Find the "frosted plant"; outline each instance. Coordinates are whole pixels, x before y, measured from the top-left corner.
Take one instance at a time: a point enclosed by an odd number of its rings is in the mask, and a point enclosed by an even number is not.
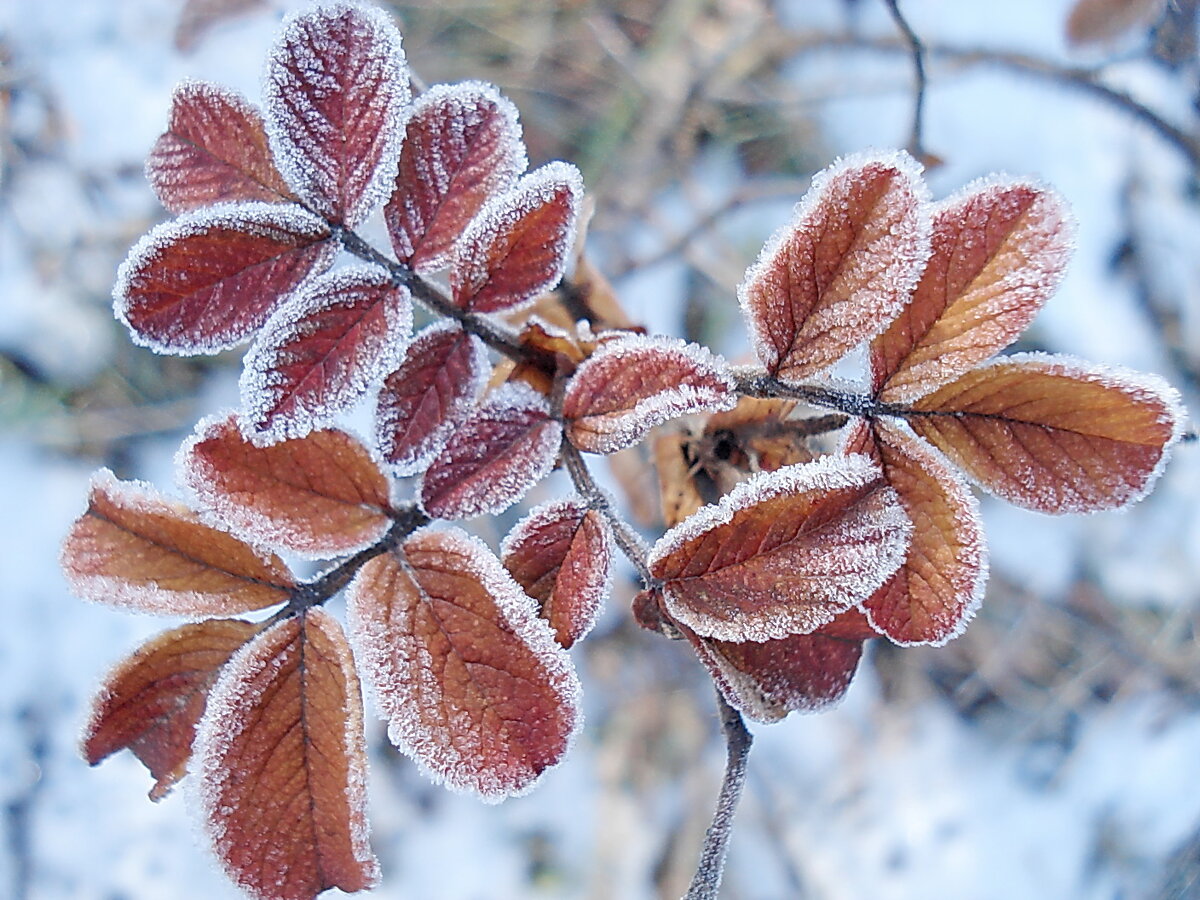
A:
[[[761,723],[834,704],[849,687],[868,639],[941,645],[961,632],[979,604],[986,579],[986,544],[969,478],[1008,501],[1047,513],[1112,510],[1144,496],[1161,470],[1183,419],[1175,392],[1159,379],[1046,355],[1001,356],[1056,288],[1070,251],[1070,219],[1055,192],[1026,180],[983,180],[943,203],[931,203],[917,163],[903,152],[847,157],[817,177],[791,222],[772,238],[738,291],[759,366],[737,369],[699,345],[591,322],[565,332],[540,319],[570,267],[584,185],[574,166],[554,161],[530,172],[515,108],[487,84],[436,85],[413,99],[399,33],[381,11],[337,1],[289,19],[268,61],[265,113],[221,87],[191,81],[176,90],[168,130],[151,150],[146,172],[175,221],[156,228],[131,250],[114,287],[115,312],[137,342],[165,354],[213,353],[247,343],[239,408],[204,419],[178,453],[186,504],[102,471],[64,544],[62,567],[82,598],[146,612],[200,618],[147,641],[105,678],[82,740],[89,763],[128,748],[150,768],[157,800],[191,769],[214,850],[231,878],[258,898],[307,900],[328,889],[364,890],[380,877],[368,839],[361,669],[395,745],[438,781],[493,802],[527,791],[565,756],[582,725],[578,682],[568,650],[587,635],[610,591],[615,555],[624,554],[643,582],[633,612],[644,627],[688,641],[717,684],[732,748],[744,715]],[[650,548],[594,482],[586,454],[610,454],[652,438],[666,530]],[[558,466],[569,474],[573,491],[530,510],[495,551],[451,522],[504,512]],[[740,775],[731,770],[692,897],[714,897]],[[870,366],[862,385],[835,385],[824,373],[865,342]],[[375,430],[368,442],[337,426],[340,417],[366,395],[374,396]],[[381,209],[393,255],[370,245],[353,230]],[[298,580],[277,552],[328,561],[320,575]],[[322,607],[343,591],[348,599],[348,631]],[[839,448],[822,454],[808,438],[841,429]],[[412,336],[414,302],[441,318]],[[360,262],[329,271],[339,250]]]

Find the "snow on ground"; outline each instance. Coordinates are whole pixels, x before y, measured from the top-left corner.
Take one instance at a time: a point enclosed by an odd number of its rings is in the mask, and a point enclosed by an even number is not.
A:
[[[1051,898],[1073,900],[1145,896],[1159,883],[1168,856],[1200,828],[1200,794],[1193,783],[1200,731],[1194,695],[1132,690],[1082,708],[1068,752],[1030,739],[1037,722],[1016,722],[1010,732],[965,721],[938,695],[896,705],[867,666],[844,705],[831,712],[758,729],[750,784],[733,842],[726,893],[737,898]],[[57,569],[57,544],[82,507],[93,462],[49,451],[17,398],[4,394],[0,454],[7,514],[0,516],[5,624],[0,643],[0,896],[38,899],[239,897],[200,847],[183,790],[156,806],[143,797],[151,780],[127,753],[89,771],[75,744],[88,699],[104,670],[163,623],[82,603],[69,595]],[[81,4],[57,0],[17,0],[0,8],[0,33],[18,77],[36,86],[9,109],[9,132],[24,141],[40,128],[46,111],[30,97],[51,98],[67,129],[56,153],[24,166],[8,160],[0,203],[0,346],[22,354],[61,384],[81,384],[109,363],[126,337],[108,327],[107,285],[119,259],[105,241],[128,244],[160,214],[149,190],[116,175],[136,168],[165,120],[172,84],[184,77],[211,78],[257,98],[262,54],[275,31],[276,13],[254,13],[222,27],[189,56],[171,49],[178,3],[150,0]],[[1064,193],[1080,222],[1077,254],[1062,288],[1030,332],[1034,344],[1096,360],[1157,371],[1181,383],[1145,305],[1109,262],[1123,240],[1124,202],[1147,229],[1152,278],[1190,336],[1200,335],[1200,218],[1176,153],[1127,117],[1078,94],[998,71],[972,70],[936,79],[928,97],[927,144],[948,161],[928,177],[936,197],[991,171],[1036,175]],[[712,740],[697,761],[683,749],[688,728],[679,725],[679,778],[630,784],[612,750],[633,696],[588,694],[588,683],[615,677],[599,652],[586,658],[582,675],[590,720],[571,758],[529,796],[491,808],[427,785],[396,755],[374,754],[371,794],[375,846],[385,869],[380,898],[653,897],[652,870],[673,830],[711,802],[723,750]],[[1083,572],[1123,604],[1193,617],[1200,579],[1200,450],[1181,446],[1156,494],[1126,514],[1050,520],[988,501],[985,510],[995,572],[1055,604]],[[837,153],[904,143],[910,102],[903,60],[823,52],[796,64],[797,95],[837,98],[819,105],[827,143]],[[1026,0],[1002,5],[905,0],[913,25],[927,40],[1008,48],[1067,60],[1060,33],[1067,3]],[[658,331],[677,333],[685,272],[670,261],[617,284],[632,314]],[[1119,85],[1181,120],[1190,114],[1172,83],[1143,63],[1118,69]],[[787,204],[771,204],[730,220],[719,240],[752,248],[782,222]],[[130,465],[165,488],[179,433],[141,442]],[[703,685],[677,688],[671,702],[702,705],[689,721],[704,736],[716,731]],[[841,19],[833,0],[788,5],[800,22],[834,28]],[[236,386],[226,377],[201,392],[197,417],[236,402]],[[715,195],[736,175],[719,157],[706,163]],[[884,13],[859,3],[867,33],[890,34]],[[672,678],[687,685],[692,664],[673,646]],[[686,228],[684,204],[665,196],[662,206]],[[33,249],[52,251],[69,262],[51,267]],[[614,628],[619,611],[607,613],[599,631]]]

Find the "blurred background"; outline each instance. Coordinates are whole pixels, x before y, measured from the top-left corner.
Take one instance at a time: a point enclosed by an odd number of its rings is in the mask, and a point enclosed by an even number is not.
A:
[[[722,896],[733,900],[899,898],[1175,898],[1200,896],[1200,446],[1181,444],[1152,496],[1125,513],[1050,519],[983,499],[993,570],[984,606],[964,636],[941,649],[874,646],[842,706],[758,728]],[[159,358],[133,345],[110,311],[113,273],[135,238],[165,216],[142,176],[142,158],[165,125],[172,87],[185,76],[222,82],[257,100],[263,57],[289,4],[270,0],[10,0],[0,6],[0,447],[0,897],[117,900],[238,897],[200,845],[185,786],[158,805],[145,799],[152,780],[128,753],[89,771],[75,748],[90,697],[105,670],[164,624],[75,601],[57,571],[58,546],[97,466],[171,487],[174,450],[199,418],[236,403],[239,353],[196,359]],[[884,0],[432,0],[393,4],[413,70],[427,83],[479,78],[497,83],[521,111],[532,164],[562,157],[580,165],[595,204],[587,250],[633,319],[656,331],[702,341],[736,361],[748,352],[734,290],[765,239],[786,221],[813,173],[848,151],[911,146],[915,92],[910,47]],[[1006,3],[900,0],[900,9],[927,51],[923,147],[935,198],[995,171],[1034,176],[1058,188],[1078,215],[1078,249],[1063,286],[1019,344],[1164,374],[1199,409],[1200,339],[1200,78],[1196,0],[1012,0]],[[597,629],[577,650],[588,722],[570,757],[530,795],[493,808],[429,785],[371,724],[373,844],[384,869],[379,898],[672,898],[688,884],[725,759],[709,681],[686,647],[638,630],[628,613],[628,572]]]

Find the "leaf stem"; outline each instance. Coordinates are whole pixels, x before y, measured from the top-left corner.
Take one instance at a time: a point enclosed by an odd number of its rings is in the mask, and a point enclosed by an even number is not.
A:
[[[726,765],[714,815],[707,831],[699,863],[684,900],[716,900],[721,883],[733,821],[746,779],[746,770],[753,737],[746,727],[740,713],[730,705],[718,689],[717,695],[719,712],[727,747]]]

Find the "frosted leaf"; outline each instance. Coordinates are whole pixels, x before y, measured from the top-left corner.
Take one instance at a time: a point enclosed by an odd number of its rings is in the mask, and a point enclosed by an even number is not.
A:
[[[266,127],[278,166],[292,188],[320,215],[350,229],[364,221],[389,194],[404,133],[404,117],[410,97],[409,75],[399,33],[385,11],[337,1],[289,18],[268,58],[264,88]]]
[[[873,340],[870,347],[871,386],[883,402],[906,402],[945,384],[1002,350],[1018,337],[1057,288],[1070,256],[1074,229],[1064,202],[1054,191],[1026,181],[989,179],[974,183],[959,194],[934,207],[932,254],[908,306],[884,333]]]
[[[72,525],[62,548],[61,567],[73,592],[86,600],[152,613],[189,616],[235,615],[288,601],[294,582],[285,564],[273,554],[262,554],[232,535],[203,523],[190,509],[161,495],[152,486],[139,482],[120,482],[106,469],[93,476],[87,511]]]
[[[213,689],[196,737],[196,762],[201,783],[200,800],[213,848],[227,875],[258,900],[313,900],[317,894],[334,886],[351,892],[373,887],[379,878],[378,864],[369,847],[366,814],[366,760],[361,691],[350,648],[338,622],[320,608],[310,608],[267,629],[230,659]]]
[[[243,437],[233,416],[227,415],[201,421],[194,436],[181,447],[178,460],[181,481],[204,507],[232,531],[251,542],[291,550],[303,555],[325,557],[354,551],[381,538],[391,525],[388,481],[369,450],[354,436],[336,429],[318,430],[301,439],[288,440],[266,447],[257,447]]]
[[[327,224],[297,206],[261,203],[222,205],[194,211],[155,228],[133,247],[119,269],[113,291],[115,316],[129,327],[134,342],[164,354],[213,354],[240,344],[258,329],[283,300],[304,278],[327,267],[336,251]]]
[[[885,480],[893,487],[915,529],[904,563],[889,580],[861,605],[871,625],[899,645],[928,644],[940,646],[962,633],[982,601],[988,573],[986,542],[976,500],[956,469],[936,450],[890,422],[883,420],[872,423],[858,422],[846,439],[847,452],[866,452],[881,463]]]
[[[707,505],[662,536],[649,555],[650,572],[664,583],[664,604],[669,615],[702,636],[733,642],[769,640],[810,633],[870,596],[903,562],[912,528],[893,490],[881,480],[879,469],[864,456],[832,457],[759,474],[740,484],[715,505]]]
[[[809,190],[797,208],[791,223],[771,238],[737,292],[756,353],[771,374],[786,381],[800,381],[828,368],[860,343],[880,333],[903,308],[929,255],[930,220],[919,165],[904,152],[879,156],[857,155],[845,158],[814,177]]]
[[[401,151],[394,192],[384,212],[396,257],[419,272],[428,273],[448,266],[455,242],[486,200],[510,187],[527,164],[516,108],[490,85],[478,81],[452,85],[434,85],[415,101],[406,124],[405,142]]]
[[[826,709],[840,701],[848,689],[861,658],[863,640],[826,635],[818,632],[759,642],[730,642],[701,637],[685,627],[683,632],[726,700],[750,719],[765,723],[777,722],[791,712],[814,712]]]
[[[588,452],[610,453],[637,443],[653,428],[680,415],[730,409],[738,402],[733,383],[722,360],[704,348],[675,339],[635,335],[605,342],[578,368],[567,387],[563,402],[563,416],[569,421],[568,436],[575,446]]]
[[[392,741],[433,776],[456,790],[472,791],[491,803],[528,791],[541,775],[564,756],[582,723],[578,681],[566,651],[557,645],[548,625],[535,614],[533,604],[484,544],[456,527],[441,532],[427,528],[414,533],[399,550],[373,558],[361,568],[349,590],[347,616],[368,680],[372,683]]]
[[[510,190],[487,201],[456,243],[450,273],[450,284],[454,301],[460,308],[483,313],[515,310],[555,287],[564,273],[575,238],[575,225],[584,191],[581,174],[573,165],[554,161],[522,177]]]
[[[384,380],[377,399],[376,420],[377,443],[385,459],[398,475],[410,475],[424,470],[442,449],[454,429],[470,414],[490,372],[486,347],[479,338],[464,331],[455,321],[444,321],[423,329],[410,344],[398,368]]]
[[[365,392],[399,364],[412,329],[412,307],[407,289],[393,285],[387,273],[380,268],[363,266],[340,270],[307,282],[293,297],[273,314],[246,358],[240,382],[243,410],[240,425],[255,442],[270,443],[287,438],[297,438],[331,422],[352,407]]]
[[[143,644],[104,678],[81,738],[81,749],[86,760],[92,767],[120,749],[129,749],[149,770],[157,781],[149,793],[152,800],[161,800],[187,772],[197,724],[205,708],[208,693],[219,672],[230,657],[259,631],[258,624],[228,619],[211,619],[166,631]]]
[[[498,387],[454,433],[424,474],[419,492],[422,508],[432,516],[447,519],[462,519],[501,512],[516,502],[535,484],[550,472],[557,459],[562,437],[562,425],[550,417],[547,400],[524,383],[511,382]]]
[[[1182,432],[1183,411],[1176,391],[1156,376],[1090,364],[1064,356],[1020,354],[999,359],[969,372],[952,383],[917,400],[906,417],[917,433],[931,442],[986,489],[1015,504],[1046,513],[1091,512],[1122,507],[1145,496],[1165,464],[1170,449]]]
[[[147,158],[145,169],[147,179],[166,208],[175,213],[225,201],[252,201],[279,202],[295,200],[272,161],[262,120],[257,110],[237,93],[207,82],[185,81],[175,89],[168,129],[156,142]]]
[[[501,558],[505,566],[528,595],[539,604],[540,615],[553,627],[558,643],[568,649],[591,629],[609,589],[613,565],[613,534],[607,519],[577,497],[542,504],[514,526],[501,545]]]

